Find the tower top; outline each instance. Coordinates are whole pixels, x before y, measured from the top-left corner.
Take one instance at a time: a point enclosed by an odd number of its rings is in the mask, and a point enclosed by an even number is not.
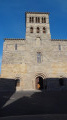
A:
[[[26,39],[30,39],[35,38],[36,39],[38,37],[42,39],[43,38],[44,39],[49,38],[47,37],[51,35],[50,34],[49,21],[49,13],[47,12],[27,12],[25,13],[26,17]]]
[[[51,14],[48,12],[27,12],[24,14]]]

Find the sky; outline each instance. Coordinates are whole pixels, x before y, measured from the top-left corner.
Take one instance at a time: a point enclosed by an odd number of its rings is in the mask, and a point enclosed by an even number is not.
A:
[[[2,60],[3,48],[4,38],[25,38],[25,12],[48,12],[50,13],[49,18],[50,28],[51,38],[54,39],[67,39],[67,0],[0,0],[0,74],[1,72],[1,66]]]

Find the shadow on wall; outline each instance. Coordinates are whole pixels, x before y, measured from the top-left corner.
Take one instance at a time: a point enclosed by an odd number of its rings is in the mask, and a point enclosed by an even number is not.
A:
[[[49,78],[43,79],[43,78],[39,76],[39,77],[36,78],[36,89],[43,90],[48,90],[46,91],[51,90],[49,91],[54,90],[52,91],[57,90],[63,90],[61,89],[66,90],[67,88],[67,78]]]
[[[16,90],[16,84],[14,79],[12,79],[0,78],[0,111],[4,105],[10,98],[15,92]]]
[[[15,92],[16,90],[16,83],[14,79],[1,79],[0,82],[0,89],[1,90],[5,89],[4,90],[2,93],[0,90],[0,113],[0,117],[8,116],[27,115],[44,114],[67,114],[67,90],[65,89],[63,89],[55,91],[52,90],[52,91],[47,90],[49,87],[50,85],[50,88],[55,86],[51,86],[57,84],[61,87],[65,85],[66,85],[66,81],[67,79],[62,80],[58,78],[54,79],[50,78],[51,79],[46,79],[47,81],[44,80],[43,83],[43,85],[47,84],[46,90],[44,90],[43,89],[38,92],[33,92],[29,91],[25,92],[24,91],[20,92]],[[12,97],[14,98],[10,99],[12,95],[14,96]],[[55,80],[54,81],[54,82],[51,81]],[[60,82],[61,80],[63,82]],[[60,86],[59,84],[60,83]]]

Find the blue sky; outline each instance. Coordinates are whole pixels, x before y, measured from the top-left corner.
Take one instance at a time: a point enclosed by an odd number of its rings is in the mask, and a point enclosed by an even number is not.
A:
[[[60,39],[67,39],[67,0],[0,0],[0,73],[1,71],[1,66],[2,56],[3,46],[4,38],[25,38],[25,13],[26,11],[37,12],[49,12],[50,14],[49,21],[50,19],[50,26],[51,38]]]

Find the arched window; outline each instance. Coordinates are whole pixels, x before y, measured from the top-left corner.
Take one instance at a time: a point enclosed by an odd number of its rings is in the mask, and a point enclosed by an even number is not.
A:
[[[37,63],[41,63],[41,52],[37,52]]]
[[[42,24],[43,22],[43,16],[42,18]]]
[[[34,23],[34,17],[30,17],[29,20],[30,23]]]
[[[36,18],[36,24],[37,22],[37,16]]]
[[[37,27],[37,33],[40,33],[40,29],[41,28]]]
[[[38,17],[36,17],[36,23],[40,23],[40,18]]]
[[[30,24],[32,20],[30,16],[29,20]]]
[[[47,28],[43,27],[43,33],[46,33],[46,29]]]
[[[32,17],[32,23],[34,23],[34,17]]]
[[[17,50],[17,44],[15,44],[15,50]]]
[[[30,33],[33,33],[33,27],[30,27]]]
[[[46,23],[46,18],[44,16],[44,23]]]
[[[40,23],[40,18],[38,16],[38,23]]]
[[[46,18],[44,17],[42,17],[42,23],[46,23]]]

